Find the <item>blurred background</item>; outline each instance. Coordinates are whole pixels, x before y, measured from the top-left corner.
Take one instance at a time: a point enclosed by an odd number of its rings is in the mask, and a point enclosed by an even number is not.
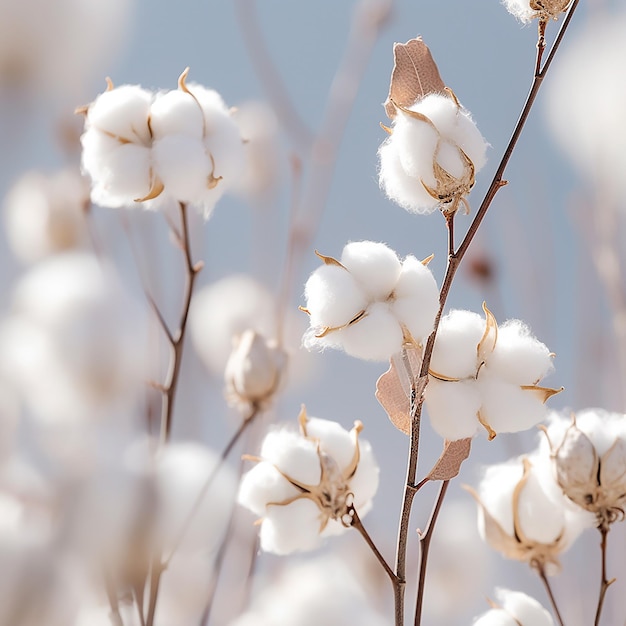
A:
[[[295,203],[306,218],[305,236],[298,242],[287,307],[304,330],[303,284],[318,262],[313,250],[338,257],[346,242],[366,239],[385,242],[400,255],[435,256],[430,266],[440,282],[446,266],[446,229],[441,215],[412,216],[383,197],[377,182],[377,149],[386,136],[378,122],[387,122],[383,107],[393,63],[392,45],[421,35],[430,48],[444,80],[471,113],[492,148],[469,199],[473,213],[456,217],[459,241],[487,189],[526,96],[535,66],[536,25],[522,26],[495,0],[472,2],[394,0],[291,2],[280,0],[178,0],[64,0],[60,2],[0,0],[0,197],[4,198],[19,177],[28,171],[79,167],[82,118],[73,112],[104,91],[106,75],[117,85],[129,83],[156,90],[175,88],[178,75],[189,65],[189,79],[219,91],[228,105],[250,112],[250,103],[265,103],[263,128],[268,134],[266,188],[254,195],[224,196],[207,222],[193,214],[192,256],[206,264],[197,281],[198,292],[234,274],[248,274],[278,295],[286,263],[289,215]],[[626,104],[622,35],[626,22],[623,1],[589,0],[580,5],[506,173],[509,184],[499,192],[452,288],[447,307],[479,310],[484,299],[499,321],[520,317],[556,355],[554,372],[544,384],[566,390],[549,401],[552,408],[576,410],[593,406],[625,411],[626,329],[623,270],[623,181],[626,127],[619,116]],[[474,503],[459,485],[477,483],[482,466],[532,450],[538,438],[537,431],[514,435],[500,435],[491,443],[480,433],[458,479],[451,485],[432,552],[426,595],[426,625],[469,624],[473,616],[485,610],[495,585],[526,591],[548,606],[538,578],[525,566],[505,561],[477,539]],[[365,524],[387,558],[392,561],[406,462],[407,438],[392,426],[374,396],[376,380],[387,367],[331,352],[294,357],[290,381],[273,410],[272,419],[294,421],[303,402],[311,415],[340,421],[346,428],[360,418],[381,466],[381,486]],[[179,315],[183,280],[182,256],[168,237],[167,223],[159,213],[91,208],[91,217],[99,248],[114,261],[130,291],[141,301],[141,274],[168,320]],[[175,440],[198,439],[220,451],[238,424],[238,414],[225,405],[222,380],[188,339],[172,432]],[[553,583],[568,626],[590,623],[599,583],[598,537],[589,531],[564,559],[564,574]],[[609,575],[619,579],[608,591],[605,624],[617,624],[626,613],[625,537],[623,523],[610,534]],[[25,268],[4,236],[0,240],[0,302],[7,311],[14,285]],[[438,456],[442,444],[424,418],[420,466],[423,475]],[[425,526],[436,491],[425,487],[415,502],[412,526]],[[329,541],[327,548],[359,563],[360,538],[349,536]],[[281,569],[285,559],[260,554],[256,567],[269,576]],[[382,574],[374,598],[383,606],[392,599]],[[228,623],[233,606],[217,606],[216,623]],[[156,360],[165,358],[156,327],[151,332]],[[378,30],[374,17],[390,4],[391,13]],[[414,535],[409,559],[414,577],[418,551]],[[548,45],[560,24],[548,24]],[[607,161],[594,149],[607,143]],[[236,469],[239,448],[230,460]]]

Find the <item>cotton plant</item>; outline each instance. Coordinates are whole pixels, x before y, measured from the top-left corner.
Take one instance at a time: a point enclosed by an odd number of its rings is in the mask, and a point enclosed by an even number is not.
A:
[[[349,433],[336,422],[317,418],[309,418],[304,407],[299,416],[299,433],[283,428],[270,431],[263,440],[259,456],[249,458],[257,464],[243,476],[238,496],[239,503],[260,517],[260,545],[262,550],[278,554],[312,550],[320,546],[324,538],[344,533],[351,524],[351,513],[354,508],[361,517],[372,507],[372,499],[377,490],[379,469],[368,442],[359,438],[363,425],[357,421]]]

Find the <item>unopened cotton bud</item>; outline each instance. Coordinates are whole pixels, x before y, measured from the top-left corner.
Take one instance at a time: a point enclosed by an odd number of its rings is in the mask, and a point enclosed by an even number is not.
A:
[[[434,277],[425,264],[408,255],[402,262],[395,252],[382,243],[363,241],[345,245],[340,261],[318,254],[325,263],[311,275],[305,286],[306,310],[310,317],[310,328],[304,338],[304,344],[308,349],[331,347],[340,348],[350,355],[368,360],[385,360],[401,350],[404,343],[409,342],[418,347],[432,329],[439,304],[438,289]]]
[[[226,392],[227,398],[234,404],[243,404],[253,407],[261,406],[269,402],[281,383],[287,358],[286,353],[274,342],[266,340],[262,335],[253,330],[249,329],[236,338],[233,351],[230,356],[225,369]]]
[[[567,497],[580,507],[594,514],[599,526],[609,524],[624,517],[624,507],[626,503],[626,429],[624,425],[626,418],[623,414],[611,413],[598,409],[589,409],[572,416],[569,425],[565,427],[566,418],[554,415],[550,427],[546,431],[554,475],[559,486]]]
[[[361,516],[367,513],[378,485],[378,469],[369,444],[358,437],[363,425],[357,423],[349,433],[335,423],[315,418],[308,419],[304,410],[300,413],[300,434],[284,429],[271,431],[264,440],[256,466],[243,476],[238,497],[239,503],[262,517],[260,532],[261,549],[279,554],[311,550],[319,546],[324,537],[343,533],[347,528],[345,519],[352,505]]]
[[[545,21],[556,18],[568,8],[573,0],[503,0],[504,5],[510,13],[522,22],[527,23],[534,19],[538,19]]]
[[[476,619],[473,626],[555,626],[550,614],[538,601],[524,593],[498,588],[496,592],[497,602],[492,603],[492,609]]]

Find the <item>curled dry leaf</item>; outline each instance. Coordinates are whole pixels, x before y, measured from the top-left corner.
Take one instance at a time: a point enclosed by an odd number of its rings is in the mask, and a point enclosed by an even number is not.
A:
[[[395,362],[401,356],[394,356],[391,361],[389,369],[379,377],[376,386],[375,396],[388,415],[391,421],[396,428],[408,435],[410,431],[410,404],[411,382],[408,374],[403,364]],[[421,358],[417,350],[407,348],[406,353],[412,371],[416,379],[421,365]]]
[[[445,89],[445,85],[440,75],[429,49],[419,36],[404,44],[394,43],[394,66],[392,71],[389,94],[384,106],[388,117],[392,120],[396,115],[396,105],[406,108],[410,107],[418,100],[432,93],[442,93]]]
[[[462,462],[469,457],[472,438],[466,438],[453,441],[445,440],[443,450],[440,456],[426,477],[429,480],[450,480],[458,475]]]

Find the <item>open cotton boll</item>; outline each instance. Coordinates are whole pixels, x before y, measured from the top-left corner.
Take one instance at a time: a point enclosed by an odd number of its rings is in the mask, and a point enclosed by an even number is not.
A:
[[[426,387],[424,395],[427,410],[433,429],[443,438],[452,441],[474,436],[479,428],[479,424],[476,417],[481,405],[481,396],[475,381],[469,380],[456,382],[453,386],[446,382],[431,378]]]
[[[202,140],[204,124],[203,111],[192,95],[184,91],[179,89],[157,94],[150,108],[150,127],[155,141],[170,135],[182,134],[188,137]]]
[[[308,436],[313,439],[319,441],[320,447],[335,460],[340,468],[343,469],[349,465],[354,455],[354,442],[349,432],[344,429],[338,422],[311,417],[307,420],[306,428]]]
[[[509,320],[499,327],[496,345],[493,351],[489,356],[488,366],[506,381],[520,385],[529,385],[535,383],[547,375],[553,368],[552,357],[547,347],[533,336],[529,328],[522,322],[518,320]]]
[[[16,182],[7,195],[4,202],[4,210],[7,238],[12,250],[21,261],[34,262],[50,254],[73,248],[81,248],[88,242],[88,235],[84,210],[89,201],[89,189],[77,171],[63,170],[52,175],[48,175],[35,171],[25,174]]]
[[[304,438],[296,433],[283,428],[271,431],[266,436],[262,445],[260,455],[263,460],[272,464],[281,472],[288,475],[301,482],[308,484],[315,484],[319,483],[321,473],[319,459],[316,447],[313,441]]]
[[[305,499],[299,499],[286,506],[275,505],[268,506],[260,530],[260,546],[262,550],[279,555],[285,555],[301,551],[310,551],[320,546],[322,541],[320,533],[320,513],[315,503]]]
[[[497,600],[496,604],[498,608],[493,608],[475,620],[474,626],[555,626],[550,614],[537,600],[523,593],[501,588],[497,588],[495,593]]]
[[[444,374],[452,378],[464,378],[476,376],[477,367],[477,347],[485,331],[485,320],[479,315],[470,311],[458,310],[453,310],[441,319],[438,330],[431,359],[430,369],[435,372]]]
[[[512,491],[523,476],[523,467],[517,458],[506,463],[488,466],[479,485],[478,492],[484,506],[497,521],[506,533],[510,535],[514,534],[513,513],[513,508],[511,504]],[[479,530],[485,540],[485,532],[484,523],[479,523]],[[478,520],[484,522],[484,517]]]
[[[122,85],[122,86],[106,91],[98,96],[88,109],[86,126],[88,131],[92,130],[99,131],[130,142],[148,145],[151,137],[149,122],[150,107],[153,100],[153,94],[137,85]]]
[[[363,289],[369,298],[386,300],[399,279],[402,266],[395,252],[384,244],[370,241],[361,241],[347,244],[344,248],[340,259],[341,263],[349,272]]]

